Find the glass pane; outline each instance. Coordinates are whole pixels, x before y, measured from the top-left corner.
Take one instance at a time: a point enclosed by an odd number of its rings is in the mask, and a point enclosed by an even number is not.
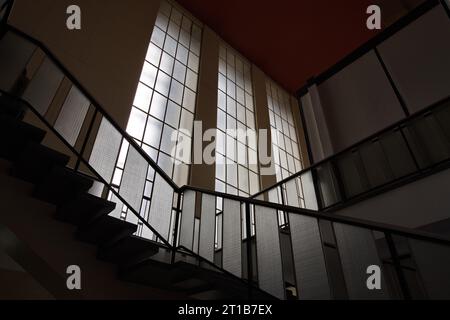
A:
[[[256,234],[257,238],[256,244],[257,250],[257,260],[259,287],[275,296],[276,298],[284,299],[285,295],[282,260],[280,246],[279,225],[278,227],[277,211],[274,209],[256,206],[255,209]]]
[[[171,187],[161,176],[157,174],[155,179],[153,195],[151,203],[149,218],[149,224],[155,228],[162,236],[168,240],[170,220],[171,216],[172,207],[173,190]]]
[[[119,193],[127,203],[132,208],[137,212],[140,212],[140,207],[144,190],[145,178],[147,173],[148,163],[138,152],[134,147],[130,147],[124,169],[120,186]],[[138,219],[134,214],[130,213],[128,221],[133,223],[137,223]]]
[[[90,101],[73,85],[71,89],[67,96],[56,121],[54,127],[64,138],[70,145],[74,146],[76,142],[82,126],[84,122],[90,105]]]
[[[164,46],[164,51],[171,55],[173,57],[175,57],[176,50],[177,46],[177,43],[172,37],[168,36],[167,35],[166,40]]]
[[[169,24],[168,31],[167,31],[169,35],[173,38],[177,40],[179,36],[180,30],[180,26],[174,22],[172,21],[170,21]]]
[[[110,122],[103,118],[99,129],[89,161],[89,164],[99,173],[101,177],[107,181],[111,179],[121,144],[122,138],[121,134],[112,126]]]
[[[178,45],[178,47],[176,55],[176,59],[182,63],[183,65],[187,65],[188,61],[188,49],[186,48],[182,45]]]
[[[145,62],[143,68],[140,80],[142,82],[148,86],[152,88],[153,88],[155,83],[157,72],[157,68],[153,66],[147,62]]]
[[[218,128],[224,131],[226,130],[226,118],[225,113],[221,110],[220,109],[216,112],[218,112],[218,116],[217,125]]]
[[[174,150],[177,137],[177,135],[176,137],[177,131],[170,127],[166,125],[165,124],[162,137],[160,150],[161,150],[168,154],[174,154]]]
[[[142,139],[144,132],[145,124],[147,119],[147,115],[143,112],[133,107],[130,116],[127,127],[127,133],[131,135],[133,137],[137,139],[142,140]]]
[[[194,118],[193,114],[188,111],[187,111],[184,109],[182,109],[180,125],[180,129],[184,130],[183,131],[183,133],[185,133],[190,136],[192,135],[193,125]]]
[[[193,113],[195,112],[195,107],[196,97],[195,93],[191,90],[187,88],[185,88],[184,92],[183,103],[183,107]]]
[[[176,61],[175,64],[173,75],[174,78],[179,81],[179,82],[184,83],[186,75],[186,67],[182,64],[180,62]]]
[[[177,128],[179,124],[180,115],[181,111],[181,107],[170,100],[168,103],[166,117],[165,119],[166,123],[174,127],[175,128]]]
[[[199,250],[199,254],[204,258],[212,262],[214,261],[214,253],[215,231],[216,217],[215,212],[216,198],[213,196],[204,194],[202,195],[201,218],[200,229]]]
[[[147,125],[145,134],[144,138],[144,142],[154,147],[159,149],[159,147],[161,136],[162,126],[162,122],[159,121],[151,117],[148,117]]]
[[[168,96],[168,94],[170,86],[170,81],[171,81],[170,77],[163,72],[159,72],[158,75],[155,89],[160,93],[165,96]]]
[[[372,265],[383,266],[379,258],[377,248],[374,237],[371,231],[366,229],[346,225],[338,223],[333,223],[338,247],[349,296],[350,299],[385,299],[389,298],[384,277],[382,272],[381,286],[382,290],[369,290],[366,284],[367,280],[367,267]]]
[[[166,73],[170,75],[172,74],[174,66],[174,58],[167,54],[168,53],[163,53],[161,60],[160,69]]]
[[[189,59],[188,64],[189,68],[196,72],[198,72],[199,68],[199,57],[191,52],[189,54]]]
[[[322,242],[317,219],[296,214],[290,213],[289,220],[291,233],[292,248],[298,286],[297,291],[301,300],[307,300],[330,299],[331,295],[325,261],[324,253],[322,247]]]
[[[186,82],[186,86],[190,88],[191,90],[196,91],[197,89],[197,74],[190,70],[187,71]]]
[[[183,85],[177,81],[173,80],[172,81],[170,92],[170,99],[178,104],[181,104],[183,99]]]
[[[153,96],[153,97],[150,110],[150,114],[156,118],[161,120],[164,119],[165,111],[166,113],[166,107],[167,99],[163,96],[156,92],[155,92]]]
[[[233,201],[228,199],[224,199],[223,204],[224,208],[223,213],[223,268],[240,278],[242,275],[242,256],[241,252],[242,248],[241,222],[240,203],[236,201]]]
[[[159,64],[162,52],[157,46],[151,43],[148,49],[146,57],[146,60],[155,66],[159,66]]]
[[[196,204],[196,192],[188,190],[183,193],[183,203],[181,217],[181,222],[179,238],[179,243],[183,246],[190,250],[194,249],[193,248],[194,236],[194,220]]]
[[[160,29],[160,28],[156,26],[153,31],[151,41],[159,47],[162,48],[164,43],[165,35],[164,31]],[[158,23],[158,18],[157,21]]]

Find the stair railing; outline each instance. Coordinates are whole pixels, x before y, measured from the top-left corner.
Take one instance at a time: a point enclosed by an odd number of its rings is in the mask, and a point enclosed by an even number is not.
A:
[[[178,248],[193,255],[197,254],[228,272],[246,279],[250,283],[248,296],[252,296],[252,289],[256,286],[280,299],[376,299],[398,299],[449,298],[450,292],[447,288],[450,283],[450,239],[419,231],[337,215],[333,215],[286,205],[222,193],[184,185],[180,191],[189,205],[183,207],[180,213],[181,224],[178,234]],[[371,290],[367,285],[370,267],[379,267],[383,275],[381,290]],[[430,260],[437,265],[430,267]],[[295,292],[290,298],[290,291]]]

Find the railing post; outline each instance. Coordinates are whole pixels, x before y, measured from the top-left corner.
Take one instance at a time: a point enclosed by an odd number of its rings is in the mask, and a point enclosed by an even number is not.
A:
[[[319,211],[323,209],[324,208],[324,204],[322,200],[321,191],[319,185],[319,180],[316,168],[310,169],[312,181],[315,193],[317,204],[317,208]]]
[[[181,210],[180,206],[181,198],[182,191],[179,191],[177,197],[177,204],[175,218],[174,232],[172,245],[172,249],[171,264],[174,264],[175,262],[177,247],[178,235],[178,231],[179,221]]]
[[[339,194],[340,200],[339,198],[338,202],[342,203],[346,201],[348,198],[346,194],[345,188],[341,174],[339,167],[338,167],[336,159],[330,160],[330,164],[332,176],[334,176],[336,180],[337,188]]]
[[[402,268],[401,265],[400,259],[393,239],[391,234],[385,231],[385,235],[387,243],[393,262],[394,266],[404,298],[406,300],[410,300],[412,299],[410,291]]]
[[[251,226],[250,204],[246,201],[245,203],[246,226],[247,242],[247,267],[248,289],[248,298],[250,299],[252,298],[253,276],[252,254],[251,227]]]
[[[410,144],[405,134],[404,130],[406,127],[405,125],[401,125],[397,128],[400,133],[404,141],[410,155],[418,172],[420,172],[422,171],[417,158],[416,157]]]

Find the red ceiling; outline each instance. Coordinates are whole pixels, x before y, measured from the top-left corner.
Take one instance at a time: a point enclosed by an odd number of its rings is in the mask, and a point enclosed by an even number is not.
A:
[[[179,3],[218,33],[221,37],[289,91],[294,92],[304,85],[306,80],[323,72],[376,34],[366,28],[366,10],[373,0],[243,0],[178,0]]]

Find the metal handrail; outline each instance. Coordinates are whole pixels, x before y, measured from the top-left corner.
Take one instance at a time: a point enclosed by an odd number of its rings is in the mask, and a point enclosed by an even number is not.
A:
[[[181,192],[188,190],[206,194],[226,199],[237,201],[248,204],[275,209],[280,211],[292,213],[324,220],[331,222],[335,222],[368,229],[381,232],[387,232],[420,240],[428,241],[445,245],[450,246],[450,238],[439,236],[435,234],[415,229],[406,228],[397,226],[364,220],[356,218],[339,215],[332,215],[312,210],[306,209],[260,200],[222,193],[196,187],[188,186],[181,187]]]
[[[167,241],[140,215],[130,206],[127,203],[125,199],[123,199],[117,191],[113,189],[111,185],[90,165],[88,161],[84,159],[82,155],[71,145],[61,135],[31,104],[29,102],[14,96],[4,90],[0,88],[0,93],[5,96],[19,101],[23,104],[51,131],[73,154],[77,155],[79,160],[95,175],[98,181],[102,183],[121,201],[126,205],[127,205],[132,212],[139,220],[141,222],[153,232],[154,232],[161,241],[172,249],[172,245]]]

